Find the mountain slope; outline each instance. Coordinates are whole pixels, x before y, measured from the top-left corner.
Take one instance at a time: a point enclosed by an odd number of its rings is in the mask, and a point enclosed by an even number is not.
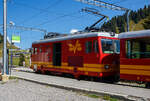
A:
[[[145,23],[145,20],[148,20],[146,24],[149,24],[150,17],[149,19],[150,13],[150,5],[146,6],[143,7],[145,8],[140,8],[139,10],[135,11],[131,11],[129,15],[130,21],[130,31],[139,30],[148,29],[143,26],[143,23]],[[112,18],[112,19],[105,23],[100,27],[100,30],[107,31],[109,31],[117,33],[125,32],[127,30],[126,17],[127,14],[125,13],[124,15],[120,16],[116,16]],[[146,26],[150,26],[150,25],[146,25]]]

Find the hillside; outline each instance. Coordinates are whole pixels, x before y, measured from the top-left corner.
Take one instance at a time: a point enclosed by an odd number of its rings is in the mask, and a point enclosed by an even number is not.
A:
[[[132,21],[130,21],[130,31],[145,30],[143,29],[145,29],[143,25],[144,22],[147,18],[140,20],[137,24]]]
[[[129,15],[130,20],[129,24],[130,22],[130,31],[134,31],[139,30],[148,29],[150,28],[146,26],[150,26],[150,22],[149,24],[150,18],[150,5],[147,6],[144,6],[144,8],[140,8],[139,10],[135,11],[131,11]],[[120,16],[116,16],[112,18],[112,19],[105,23],[100,27],[100,30],[107,31],[109,31],[117,33],[125,32],[127,29],[126,24],[127,26],[126,21],[126,12],[124,15]]]

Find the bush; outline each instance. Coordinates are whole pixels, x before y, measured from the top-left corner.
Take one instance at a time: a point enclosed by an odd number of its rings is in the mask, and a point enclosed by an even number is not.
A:
[[[25,57],[21,52],[19,62],[19,66],[23,66],[23,62],[25,61]]]

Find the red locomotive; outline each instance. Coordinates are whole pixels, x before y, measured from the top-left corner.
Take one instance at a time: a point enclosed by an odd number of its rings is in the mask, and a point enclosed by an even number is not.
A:
[[[79,78],[81,76],[86,76],[97,77],[99,78],[111,76],[111,77],[115,77],[119,75],[119,51],[120,46],[119,41],[117,37],[117,35],[111,36],[110,33],[102,32],[89,32],[91,33],[76,34],[72,34],[64,36],[58,37],[57,36],[53,38],[40,40],[33,43],[32,46],[32,50],[33,50],[31,59],[32,61],[31,68],[35,70],[36,72],[40,71],[44,73],[44,72],[49,71],[49,72],[66,73],[74,75],[75,78]]]
[[[76,34],[59,37],[58,37],[37,41],[32,44],[33,51],[32,54],[32,63],[31,68],[35,70],[36,72],[40,71],[44,73],[45,71],[61,73],[66,73],[74,75],[75,78],[79,78],[81,76],[86,76],[102,78],[103,77],[112,77],[115,81],[116,77],[120,76],[120,79],[137,81],[144,82],[149,89],[150,85],[150,30],[145,30],[141,31],[127,32],[119,34],[120,44],[116,34],[114,37],[109,34],[111,33],[101,32],[95,32],[80,34]],[[120,51],[120,56],[119,54]]]

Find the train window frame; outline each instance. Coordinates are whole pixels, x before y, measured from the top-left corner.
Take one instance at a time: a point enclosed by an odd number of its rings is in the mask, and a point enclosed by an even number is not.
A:
[[[38,54],[37,53],[38,48],[36,46],[34,49],[34,54]]]
[[[49,45],[50,46],[46,46],[46,52],[47,54],[51,54],[51,46]]]
[[[101,41],[102,51],[104,54],[113,54],[114,53],[114,49],[113,48],[114,48],[113,44],[113,40],[111,39],[103,38],[99,41]],[[111,50],[107,51],[106,52],[106,48],[108,50],[108,41],[111,41],[111,47],[109,49],[111,48]],[[104,42],[105,42],[105,43],[104,44]],[[105,47],[104,48],[104,46],[105,46]],[[104,49],[105,49],[105,50],[104,51]]]
[[[99,52],[98,45],[98,40],[93,40],[93,47],[94,53],[98,53]]]
[[[104,54],[113,54],[116,53],[116,54],[120,54],[120,40],[117,39],[108,39],[108,38],[103,38],[101,39],[101,47],[102,47],[102,51]],[[111,49],[111,51],[110,50],[108,50],[104,52],[104,49],[108,48],[108,41],[111,41],[111,45],[109,49]],[[107,47],[104,48],[104,46],[106,46],[107,43]],[[105,42],[105,43],[104,42]],[[104,44],[103,43],[104,43]],[[110,44],[110,43],[109,44]],[[105,45],[104,44],[105,44]]]
[[[42,51],[42,47],[39,48],[39,53],[42,53],[43,49]]]
[[[92,53],[92,41],[86,41],[85,44],[85,51],[88,55],[88,53]]]
[[[150,42],[148,43],[146,43],[147,40],[150,41],[148,39],[144,38],[146,39],[141,40],[143,39],[135,39],[137,40],[133,39],[127,40],[125,42],[125,48],[126,58],[131,59],[145,59],[150,58]]]
[[[116,54],[120,54],[120,40],[113,40],[114,44],[114,51]]]

